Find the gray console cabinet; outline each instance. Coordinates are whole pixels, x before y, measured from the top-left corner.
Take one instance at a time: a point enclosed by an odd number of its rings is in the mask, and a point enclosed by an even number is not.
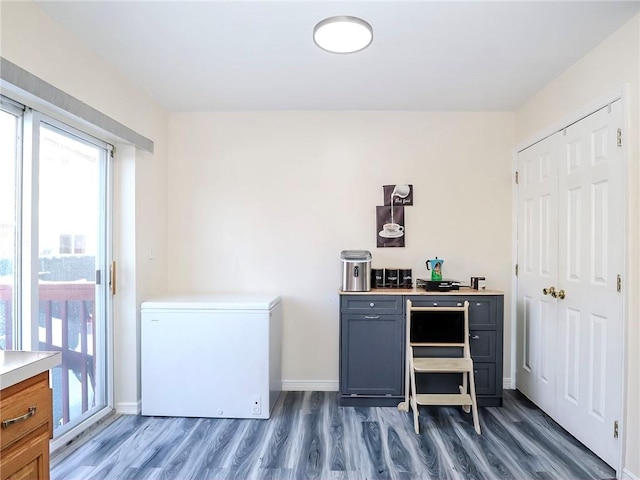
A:
[[[405,305],[408,298],[417,306],[449,306],[462,305],[465,300],[469,301],[470,344],[474,367],[476,390],[479,406],[502,406],[503,346],[503,295],[474,293],[465,295],[463,290],[455,294],[428,293],[417,293],[414,289],[413,294],[399,294],[391,291],[372,295],[341,293],[340,336],[340,389],[339,396],[341,405],[381,406],[394,406],[404,399],[405,326]],[[458,377],[454,373],[449,377],[439,375],[437,382],[427,384],[439,391],[449,391],[459,383]],[[427,377],[423,381],[430,382]]]

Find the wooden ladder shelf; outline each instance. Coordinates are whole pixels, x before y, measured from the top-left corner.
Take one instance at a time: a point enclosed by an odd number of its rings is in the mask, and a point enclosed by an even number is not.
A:
[[[407,412],[410,406],[413,412],[415,433],[419,435],[419,405],[432,405],[441,406],[460,405],[467,414],[471,411],[475,430],[479,435],[481,432],[477,409],[473,363],[470,352],[469,341],[468,300],[460,307],[414,307],[411,300],[407,300],[406,319],[406,350],[405,383],[405,401],[398,404],[398,410]],[[445,312],[459,312],[464,318],[463,338],[454,338],[443,341],[419,341],[422,339],[412,339],[412,322],[429,322],[430,315],[412,315],[417,312],[430,312],[436,315]],[[416,387],[416,374],[432,374],[445,373],[460,373],[463,378],[458,393],[418,393]],[[414,356],[414,348],[426,347],[434,351],[447,348],[449,356],[452,347],[461,349],[460,357]],[[429,325],[421,325],[423,331],[428,331]]]

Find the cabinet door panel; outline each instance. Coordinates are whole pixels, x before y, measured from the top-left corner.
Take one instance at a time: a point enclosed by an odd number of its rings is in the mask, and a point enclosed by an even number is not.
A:
[[[25,437],[20,441],[7,449],[3,450],[0,464],[1,480],[37,480],[49,478],[49,429],[47,423]]]
[[[469,341],[472,359],[476,362],[496,362],[496,332],[487,330],[471,330],[469,334],[470,336]]]
[[[478,363],[474,362],[474,377],[476,389],[476,395],[494,395],[496,392],[496,368],[494,363]]]
[[[343,315],[341,331],[341,395],[403,395],[404,350],[404,323],[402,315],[381,315],[376,318],[370,318],[366,315]]]

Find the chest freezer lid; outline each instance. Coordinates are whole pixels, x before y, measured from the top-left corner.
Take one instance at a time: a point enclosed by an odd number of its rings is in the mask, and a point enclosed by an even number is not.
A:
[[[141,310],[161,309],[204,310],[269,310],[277,306],[281,301],[281,297],[276,295],[260,294],[187,294],[183,295],[173,295],[152,299],[142,302],[141,306]]]

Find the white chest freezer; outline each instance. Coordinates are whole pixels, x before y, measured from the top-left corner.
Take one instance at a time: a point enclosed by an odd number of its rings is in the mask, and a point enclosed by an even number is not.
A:
[[[143,302],[141,306],[141,399],[142,415],[155,416],[212,417],[227,418],[268,418],[281,391],[281,356],[282,306],[280,296],[219,294],[221,295],[189,295],[160,298]]]

